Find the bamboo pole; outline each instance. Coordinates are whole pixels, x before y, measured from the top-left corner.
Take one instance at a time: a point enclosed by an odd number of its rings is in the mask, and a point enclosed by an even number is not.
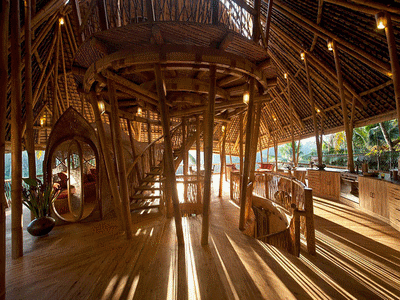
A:
[[[9,28],[8,30],[9,22],[9,0],[1,0],[0,21],[0,299],[4,300],[6,291],[6,217],[5,210],[6,206],[4,193],[5,189],[4,185],[5,163],[4,157],[5,151],[5,133],[6,119],[8,71],[8,44]]]
[[[398,125],[400,131],[400,69],[398,55],[392,22],[390,13],[385,13],[386,19],[386,23],[385,33],[387,38],[388,46],[391,68],[393,83],[397,113],[397,119],[399,120]]]
[[[132,238],[132,233],[130,208],[130,204],[126,171],[125,163],[125,159],[123,151],[120,121],[118,114],[118,103],[116,94],[115,83],[108,79],[107,84],[109,91],[109,96],[111,107],[111,118],[110,125],[115,137],[116,143],[116,160],[118,168],[118,172],[120,181],[119,183],[120,193],[122,204],[122,216],[125,221],[126,231],[126,236],[128,240]]]
[[[205,164],[204,185],[203,208],[202,232],[201,241],[201,245],[208,245],[209,227],[209,214],[210,210],[211,190],[212,163],[213,145],[213,134],[214,120],[215,106],[216,84],[216,66],[211,64],[210,69],[210,87],[208,97],[207,109],[206,109],[204,117],[204,160]]]
[[[147,110],[147,120],[148,118],[147,126],[147,130],[148,144],[151,144],[152,140],[151,128],[150,117],[150,110]],[[149,149],[150,165],[151,167],[154,166],[154,149],[152,148]]]
[[[61,27],[60,25],[60,38],[59,36],[60,42],[61,51],[62,63],[63,73],[64,81],[64,85],[65,93],[67,104],[67,109],[70,105],[68,90],[67,74],[66,70],[65,57],[63,43]],[[63,25],[61,26],[66,26],[64,25]],[[65,20],[64,23],[65,25]]]
[[[274,138],[274,144],[275,160],[275,172],[278,172],[278,144],[276,138]]]
[[[201,157],[200,156],[201,149],[200,138],[200,133],[201,129],[200,120],[199,116],[196,116],[196,164],[197,182],[198,180],[197,187],[197,202],[200,206],[202,200],[201,197],[201,185],[199,184],[200,180],[200,170],[201,166],[200,161]]]
[[[250,94],[248,106],[247,119],[246,137],[245,148],[245,158],[244,162],[243,175],[241,189],[240,206],[240,210],[239,229],[244,231],[245,221],[245,213],[246,201],[247,185],[249,181],[250,169],[251,140],[252,139],[254,119],[253,121],[254,102],[255,84],[254,78],[251,76],[249,85],[250,87]]]
[[[223,186],[224,180],[223,180],[226,162],[226,152],[225,148],[226,144],[226,133],[227,129],[226,129],[226,124],[224,123],[222,128],[225,128],[223,131],[223,135],[222,140],[220,154],[220,164],[221,162],[220,169],[220,178],[219,193],[219,197],[222,197],[223,191]]]
[[[11,70],[12,86],[11,117],[11,139],[12,147],[11,151],[12,155],[12,237],[12,258],[15,259],[21,257],[23,253],[22,210],[22,160],[21,129],[21,103],[22,95],[21,66],[20,21],[20,5],[19,1],[11,1],[10,8],[10,23],[14,25],[11,28]]]
[[[240,191],[242,190],[242,186],[243,168],[243,126],[244,112],[239,115],[239,153],[240,163],[239,167],[240,171]],[[240,194],[239,197],[241,197]]]
[[[264,46],[267,50],[269,41],[270,28],[272,12],[273,0],[269,0],[268,4],[268,8],[267,13],[265,24],[265,39]]]
[[[132,129],[132,122],[128,119],[126,119],[127,123],[129,136],[131,145],[133,159],[136,159],[137,156],[135,148],[134,139],[134,135]],[[142,178],[139,167],[138,163],[136,163],[135,166],[135,168],[137,176],[139,182],[141,182]]]
[[[55,58],[54,64],[55,64],[53,76],[53,80],[54,79],[52,88],[53,90],[53,97],[52,101],[53,107],[52,123],[53,127],[59,116],[59,112],[57,108],[57,100],[58,74],[59,53],[59,48],[60,42],[59,44],[60,30],[60,24],[61,23],[57,22],[55,34],[56,43]]]
[[[319,137],[317,121],[316,111],[313,93],[308,63],[308,56],[305,52],[305,57],[304,59],[306,72],[309,95],[310,100],[313,119],[314,128],[314,132],[316,139],[316,143],[318,158],[318,164],[322,166],[322,150]]]
[[[108,180],[114,205],[114,209],[118,220],[119,220],[120,226],[123,231],[126,229],[125,221],[122,217],[121,209],[122,210],[120,194],[118,188],[118,183],[115,176],[116,172],[114,165],[111,160],[112,154],[109,149],[107,145],[107,141],[103,124],[99,110],[98,105],[97,98],[95,94],[91,93],[89,97],[92,106],[97,129],[98,131],[98,135],[105,165]]]
[[[26,132],[25,139],[26,147],[28,155],[29,173],[29,178],[36,178],[36,169],[34,131],[33,124],[34,126],[33,109],[32,80],[32,42],[31,19],[31,0],[24,0],[25,6],[25,95],[26,127]],[[35,215],[31,211],[31,220],[33,220]]]
[[[186,204],[188,198],[187,195],[188,187],[186,181],[187,183],[187,177],[189,168],[188,163],[188,152],[186,151],[187,135],[186,119],[184,116],[182,119],[182,145],[181,149],[183,157],[183,164],[184,184],[184,200]]]
[[[297,166],[296,159],[295,146],[294,131],[293,120],[294,108],[292,103],[290,87],[290,82],[289,75],[287,75],[287,98],[289,103],[290,115],[290,126],[292,145],[292,158],[294,166]]]
[[[80,28],[82,24],[82,20],[80,11],[79,2],[78,0],[72,0],[71,3],[73,14],[75,21],[78,25],[78,28]],[[82,31],[79,35],[79,31],[77,35],[78,36],[78,40],[79,46],[84,40],[84,34]]]
[[[252,137],[251,153],[250,166],[251,167],[250,171],[249,182],[254,182],[255,174],[255,168],[257,152],[257,145],[259,137],[260,128],[260,124],[262,109],[262,104],[257,102],[256,107],[255,114],[254,127]]]
[[[347,147],[348,155],[348,165],[350,173],[354,173],[354,162],[353,155],[352,136],[351,131],[349,126],[349,122],[347,106],[345,99],[345,95],[344,91],[343,80],[339,55],[337,46],[335,41],[333,41],[333,49],[334,59],[335,63],[338,82],[339,95],[341,99],[342,112],[343,116],[344,126],[346,138]]]
[[[176,184],[176,180],[174,164],[170,127],[170,122],[168,109],[166,101],[166,97],[164,89],[163,79],[160,64],[155,64],[154,66],[155,70],[156,86],[159,99],[159,106],[161,117],[162,126],[164,131],[164,138],[165,150],[164,154],[165,164],[164,171],[167,179],[166,184],[167,190],[167,194],[171,196],[174,210],[175,223],[178,245],[182,246],[184,245],[184,241],[182,225],[182,220],[179,205],[179,201]]]

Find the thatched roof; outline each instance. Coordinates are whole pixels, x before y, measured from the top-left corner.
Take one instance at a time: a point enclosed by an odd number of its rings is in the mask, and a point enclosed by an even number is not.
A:
[[[217,76],[217,123],[214,131],[215,151],[220,151],[217,145],[221,135],[222,120],[228,122],[227,153],[238,154],[239,113],[246,111],[246,106],[238,103],[250,75],[246,72],[246,66],[252,66],[253,74],[258,74],[258,97],[264,101],[260,127],[261,147],[266,148],[272,145],[272,141],[285,142],[290,140],[290,113],[285,73],[289,75],[291,97],[295,112],[294,129],[296,138],[313,136],[313,121],[304,63],[300,58],[300,50],[308,53],[312,86],[316,106],[319,110],[319,126],[327,133],[343,130],[343,116],[338,89],[333,53],[327,50],[327,37],[337,41],[346,91],[347,106],[351,120],[355,127],[395,118],[396,105],[393,88],[387,42],[384,31],[376,29],[375,13],[384,8],[391,13],[398,50],[400,46],[400,3],[391,1],[366,1],[325,0],[273,1],[269,40],[252,41],[252,14],[255,10],[253,1],[226,0],[220,2],[218,25],[211,25],[211,1],[157,1],[154,12],[156,23],[149,24],[146,9],[141,2],[122,0],[120,19],[115,17],[117,13],[117,1],[106,0],[109,31],[101,30],[101,19],[95,1],[36,0],[36,14],[32,21],[35,38],[33,42],[33,92],[37,100],[34,107],[35,123],[35,144],[44,148],[51,126],[53,87],[52,71],[58,67],[58,109],[63,113],[71,104],[90,122],[94,121],[92,110],[82,93],[92,90],[102,94],[107,102],[107,92],[101,77],[107,69],[155,95],[154,72],[146,66],[146,58],[151,63],[157,53],[165,53],[166,58],[175,44],[183,57],[184,49],[195,48],[194,53],[220,58]],[[208,70],[199,68],[199,57],[195,57],[193,65],[187,59],[184,66],[175,64],[171,58],[163,63],[172,115],[177,123],[184,114],[189,118],[196,114],[207,98]],[[120,109],[134,115],[139,107],[152,110],[151,118],[158,121],[157,106],[139,96],[120,90]],[[138,63],[119,65],[118,60],[122,52],[127,50]],[[261,1],[261,22],[263,31],[268,13],[269,1]],[[97,69],[103,57],[114,57],[103,73]],[[83,26],[79,26],[73,7],[74,3],[78,3]],[[160,126],[152,125],[154,139],[163,133]],[[147,125],[142,123],[141,140],[147,141]],[[65,24],[60,27],[60,36],[58,41],[59,16],[64,16]],[[10,124],[7,124],[6,140],[10,140]],[[231,65],[222,60],[222,53],[229,57]],[[198,90],[188,90],[188,84],[196,86]],[[24,37],[22,37],[22,55],[24,55]],[[10,104],[6,116],[10,120]],[[79,43],[83,33],[84,43]],[[243,68],[238,62],[243,58]],[[40,128],[40,119],[45,121]]]

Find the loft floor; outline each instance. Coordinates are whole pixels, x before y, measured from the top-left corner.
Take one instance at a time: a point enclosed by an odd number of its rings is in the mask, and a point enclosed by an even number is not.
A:
[[[217,190],[213,192],[209,247],[202,247],[200,243],[201,217],[182,218],[186,244],[184,249],[178,249],[175,239],[174,220],[162,218],[155,210],[133,216],[135,237],[129,242],[119,231],[116,220],[106,220],[94,223],[82,223],[56,227],[46,238],[34,238],[24,231],[24,257],[11,261],[10,249],[11,243],[9,216],[7,226],[7,299],[381,299],[400,299],[400,233],[377,219],[336,202],[315,198],[315,218],[317,245],[317,257],[312,257],[303,250],[299,259],[268,245],[263,245],[253,239],[242,234],[238,229],[239,209],[229,201],[229,188],[226,184],[224,198],[216,198]],[[218,176],[214,176],[214,187],[218,187]],[[25,220],[29,217],[29,212],[25,212]]]

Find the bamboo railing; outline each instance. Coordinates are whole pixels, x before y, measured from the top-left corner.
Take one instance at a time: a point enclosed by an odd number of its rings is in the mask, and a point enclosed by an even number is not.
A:
[[[204,176],[200,176],[199,180],[197,174],[193,175],[176,175],[178,190],[183,192],[179,198],[179,205],[182,215],[202,214],[203,202]],[[179,188],[179,185],[184,185],[183,189]],[[199,195],[198,190],[202,191]]]
[[[298,256],[300,253],[300,234],[305,235],[307,243],[307,249],[310,254],[315,254],[315,240],[312,190],[293,176],[289,176],[274,172],[256,172],[252,188],[254,196],[261,197],[262,201],[271,202],[280,207],[284,214],[287,214],[291,220],[286,228],[280,232],[270,233],[269,222],[269,210],[264,206],[252,206],[256,217],[256,238],[278,247],[281,247]],[[240,201],[240,175],[237,171],[231,173],[231,199],[237,203]]]
[[[214,0],[185,0],[181,1],[171,0],[157,0],[153,1],[139,0],[123,0],[119,1],[107,0],[105,1],[107,17],[106,20],[108,28],[115,27],[119,27],[134,23],[153,22],[165,22],[169,21],[197,23],[204,24],[222,24],[231,30],[233,30],[250,39],[252,36],[254,16],[245,9],[236,4],[234,0],[227,0],[217,1],[219,7],[215,8],[213,5]],[[86,37],[90,37],[95,33],[102,30],[102,19],[99,15],[99,10],[92,6],[88,8],[92,12],[87,18],[83,20],[80,30]]]

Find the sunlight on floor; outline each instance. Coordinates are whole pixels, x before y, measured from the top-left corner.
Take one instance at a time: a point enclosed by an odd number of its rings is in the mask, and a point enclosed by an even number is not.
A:
[[[198,281],[196,265],[194,256],[192,246],[190,231],[190,226],[188,222],[188,218],[182,218],[182,223],[185,242],[185,256],[186,270],[186,274],[188,289],[188,295],[189,299],[201,299],[200,290]]]
[[[372,276],[396,288],[400,293],[400,273],[397,271],[388,269],[388,266],[382,264],[374,260],[370,257],[366,257],[362,254],[352,248],[347,247],[346,245],[335,240],[317,231],[316,233],[316,237],[318,241],[317,248],[318,251],[321,256],[346,272],[350,276],[378,296],[387,299],[398,299],[398,295],[396,295],[384,287],[372,278]]]
[[[278,250],[274,247],[270,245],[264,243],[260,241],[258,242],[272,258],[274,258],[276,262],[280,264],[280,265],[292,278],[312,299],[332,299],[322,289],[303,272],[289,260]]]

